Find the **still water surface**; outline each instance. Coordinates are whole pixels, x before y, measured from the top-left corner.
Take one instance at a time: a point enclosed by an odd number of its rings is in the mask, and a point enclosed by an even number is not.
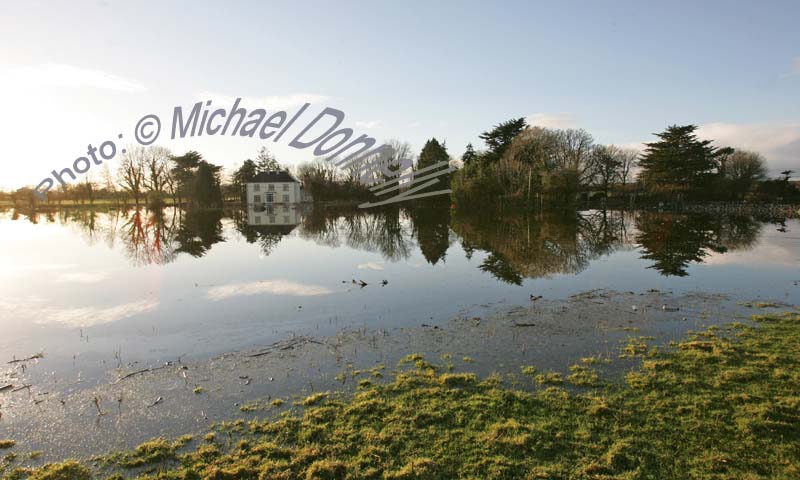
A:
[[[744,300],[763,298],[800,304],[800,220],[675,214],[652,212],[587,211],[565,215],[480,215],[437,209],[367,211],[278,209],[274,211],[189,212],[170,208],[159,214],[146,211],[75,209],[33,214],[9,210],[0,212],[0,349],[2,362],[44,352],[40,374],[94,383],[112,368],[137,362],[149,365],[170,360],[198,358],[268,344],[294,334],[327,335],[344,328],[385,328],[442,323],[455,315],[528,302],[531,294],[555,299],[596,288],[641,292],[650,289],[725,293]]]

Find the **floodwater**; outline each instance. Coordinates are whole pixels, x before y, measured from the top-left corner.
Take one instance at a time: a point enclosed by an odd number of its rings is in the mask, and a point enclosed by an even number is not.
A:
[[[340,382],[341,371],[393,365],[406,354],[420,352],[435,362],[448,357],[458,370],[513,375],[523,364],[562,371],[587,354],[613,358],[627,335],[646,335],[665,343],[698,329],[756,312],[742,302],[764,300],[780,306],[800,304],[800,221],[791,219],[672,214],[655,212],[587,211],[556,215],[496,214],[489,216],[433,208],[373,210],[304,209],[278,206],[271,210],[198,211],[72,208],[46,212],[0,211],[0,438],[14,438],[22,451],[43,451],[40,462],[130,448],[150,438],[204,432],[211,422],[264,414],[241,412],[239,406],[269,398],[290,398],[320,390],[347,390],[354,385]],[[608,368],[628,369],[632,365],[617,359]]]
[[[296,335],[329,335],[348,327],[375,329],[440,324],[453,317],[502,305],[525,305],[532,295],[558,299],[596,288],[638,292],[654,289],[682,294],[693,292],[721,293],[748,300],[763,298],[794,304],[800,302],[800,220],[593,210],[561,215],[496,214],[490,217],[444,209],[314,210],[277,206],[273,211],[199,211],[72,208],[34,214],[11,209],[0,213],[0,362],[43,354],[36,367],[23,372],[25,382],[60,379],[90,386],[104,379],[113,368],[135,365],[153,365],[176,360],[199,360],[230,351],[255,348]]]

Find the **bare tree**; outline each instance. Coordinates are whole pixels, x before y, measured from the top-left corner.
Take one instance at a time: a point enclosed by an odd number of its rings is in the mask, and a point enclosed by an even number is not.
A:
[[[594,174],[594,164],[595,158],[593,154],[594,141],[592,136],[586,131],[582,129],[568,129],[557,131],[557,146],[555,160],[557,169],[562,171],[571,170],[577,174],[578,182],[582,185],[590,183]]]
[[[168,148],[157,146],[152,146],[145,149],[144,156],[144,179],[143,183],[145,188],[152,192],[164,192],[167,185],[170,174],[170,161],[172,154]]]
[[[611,186],[620,178],[621,172],[620,149],[613,145],[599,145],[593,149],[593,158],[592,162],[594,175],[592,181],[602,189],[607,199]]]
[[[626,149],[618,149],[617,158],[620,162],[620,180],[624,190],[624,188],[630,179],[632,179],[634,169],[637,165],[640,154],[639,150],[630,148]]]
[[[401,141],[397,139],[392,139],[385,143],[391,147],[391,150],[388,150],[387,158],[382,159],[383,164],[381,169],[384,181],[401,175],[407,170],[413,168],[415,156],[409,143]]]
[[[108,163],[104,163],[101,171],[102,183],[103,187],[110,193],[116,192],[116,186]]]
[[[761,154],[754,152],[742,150],[736,150],[728,159],[726,163],[725,175],[732,181],[736,194],[743,195],[752,187],[755,182],[765,179],[767,176],[767,169],[765,160]]]
[[[146,149],[140,146],[128,146],[126,152],[121,155],[121,159],[117,174],[119,186],[133,197],[136,204],[138,207],[142,195],[145,183],[145,175]]]

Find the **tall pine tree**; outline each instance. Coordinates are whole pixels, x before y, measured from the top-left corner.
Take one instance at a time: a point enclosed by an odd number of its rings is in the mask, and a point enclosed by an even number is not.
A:
[[[497,125],[491,130],[483,133],[479,136],[486,144],[489,149],[483,157],[487,161],[492,163],[502,158],[506,148],[510,145],[513,139],[528,126],[525,118],[519,118],[506,121]]]
[[[712,140],[699,140],[694,132],[699,128],[693,124],[684,126],[672,125],[662,132],[655,134],[661,140],[645,144],[647,147],[640,161],[641,172],[640,177],[644,182],[647,189],[653,192],[674,193],[680,194],[689,191],[701,192],[703,188],[708,186],[710,181],[719,165],[718,157],[720,153],[716,147],[711,146]]]
[[[444,143],[440,143],[435,137],[426,142],[420,153],[415,170],[419,170],[434,165],[439,162],[449,162],[450,158]],[[438,182],[420,191],[413,193],[416,194],[441,190],[449,189],[450,185],[449,174],[437,176]],[[428,175],[440,170],[449,168],[449,165],[445,164],[439,168],[429,171],[423,172],[420,176]],[[432,179],[418,181],[414,179],[413,184],[414,186],[428,182]]]

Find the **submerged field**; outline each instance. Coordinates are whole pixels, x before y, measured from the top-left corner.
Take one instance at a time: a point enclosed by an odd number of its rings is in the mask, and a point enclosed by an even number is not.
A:
[[[662,349],[648,346],[644,338],[631,338],[619,355],[641,357],[641,365],[620,379],[603,379],[595,368],[613,359],[590,357],[571,367],[568,377],[526,366],[515,379],[496,376],[478,380],[474,374],[452,372],[453,364],[464,360],[445,356],[434,363],[420,355],[410,355],[398,367],[391,380],[382,379],[391,374],[381,368],[343,373],[361,379],[356,394],[318,393],[296,401],[294,407],[268,419],[220,424],[202,438],[156,439],[130,451],[84,461],[67,461],[32,469],[14,466],[27,455],[15,451],[13,439],[0,443],[6,454],[0,469],[6,479],[54,480],[92,478],[199,479],[525,478],[798,478],[800,471],[800,314],[796,312],[755,316],[753,324],[732,324],[692,334],[683,341]],[[279,406],[284,400],[272,399],[254,407],[266,410]],[[518,381],[537,384],[533,393],[521,390]]]

